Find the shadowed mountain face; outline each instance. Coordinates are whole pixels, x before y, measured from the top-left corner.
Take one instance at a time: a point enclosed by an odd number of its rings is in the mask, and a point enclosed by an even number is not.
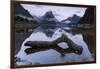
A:
[[[44,16],[42,16],[41,24],[42,23],[43,24],[57,24],[58,21],[53,14],[53,12],[51,11],[47,11]],[[52,26],[53,25],[51,25],[51,26]]]
[[[51,18],[55,18],[52,12],[53,11],[49,11],[45,13],[47,14],[44,15],[44,18],[49,18],[47,19]]]
[[[95,16],[94,12],[95,13],[94,9],[95,11],[94,7],[90,7],[89,9],[88,7],[83,17],[80,19],[79,24],[93,24],[94,23],[94,19],[96,18],[94,18]]]
[[[32,15],[25,9],[19,4],[16,4],[15,10],[15,14],[18,15],[22,15],[27,17],[32,18]]]
[[[60,22],[71,21],[70,23],[74,23],[74,24],[78,22],[80,20],[80,16],[77,16],[75,13],[73,16],[63,20]]]
[[[73,16],[68,18],[68,20],[72,22],[73,23],[77,23],[80,19],[80,17],[74,14]]]

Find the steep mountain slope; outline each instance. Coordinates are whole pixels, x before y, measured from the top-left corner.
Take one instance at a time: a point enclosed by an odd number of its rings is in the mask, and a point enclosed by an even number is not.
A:
[[[66,24],[66,20],[68,24],[68,22],[71,23],[75,24],[80,20],[80,16],[77,16],[75,13],[73,16],[63,20],[60,22],[65,22]]]
[[[18,15],[25,18],[33,18],[33,16],[25,9],[19,4],[16,4],[15,9],[15,15],[17,16]]]
[[[94,23],[95,15],[94,13],[96,12],[93,10],[96,10],[92,7],[89,8],[88,7],[83,17],[80,19],[79,24],[93,24]]]

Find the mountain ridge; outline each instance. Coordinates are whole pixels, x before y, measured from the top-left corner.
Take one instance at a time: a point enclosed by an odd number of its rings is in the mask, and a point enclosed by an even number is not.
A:
[[[16,16],[20,16],[26,18],[33,18],[33,16],[28,12],[30,11],[26,10],[23,6],[20,5],[22,4],[16,4],[15,10],[15,14]]]

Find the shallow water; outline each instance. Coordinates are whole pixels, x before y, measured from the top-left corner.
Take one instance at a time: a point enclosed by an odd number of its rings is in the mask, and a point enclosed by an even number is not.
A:
[[[33,64],[33,65],[37,63],[40,64],[49,64],[62,63],[77,62],[92,61],[94,60],[93,57],[92,57],[87,45],[83,39],[83,38],[82,34],[78,34],[74,35],[63,30],[59,28],[60,29],[57,29],[54,33],[52,37],[45,36],[47,35],[40,31],[34,33],[34,32],[27,38],[25,40],[22,45],[20,50],[16,56],[20,58],[21,60],[25,60],[25,62],[17,62],[18,65],[27,64],[27,61],[29,64],[29,62]],[[60,56],[62,55],[53,49],[49,49],[45,51],[41,51],[34,53],[33,53],[29,55],[28,55],[23,51],[28,47],[24,46],[24,44],[25,42],[30,41],[51,41],[55,40],[60,37],[61,37],[62,33],[66,34],[66,36],[67,36],[74,42],[80,46],[82,46],[83,50],[82,54],[80,55],[78,55],[74,53],[65,54],[65,56],[63,57]],[[68,48],[69,47],[68,45],[63,43],[64,44],[60,44],[60,47],[64,48]]]

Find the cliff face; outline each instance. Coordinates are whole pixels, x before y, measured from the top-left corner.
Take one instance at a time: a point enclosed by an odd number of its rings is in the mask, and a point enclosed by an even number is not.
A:
[[[18,15],[22,15],[27,17],[32,18],[32,15],[25,9],[19,4],[16,4],[15,9],[15,14]]]
[[[87,8],[85,13],[83,17],[80,19],[79,24],[93,24],[94,23],[95,15],[95,11],[94,7],[90,7],[88,8]]]
[[[43,15],[45,16],[42,16],[39,23],[42,27],[42,28],[47,29],[55,28],[57,24],[58,25],[59,25],[58,21],[55,17],[52,11],[48,11]]]
[[[50,11],[46,12],[47,13],[43,16],[46,18],[55,18],[52,11]]]

